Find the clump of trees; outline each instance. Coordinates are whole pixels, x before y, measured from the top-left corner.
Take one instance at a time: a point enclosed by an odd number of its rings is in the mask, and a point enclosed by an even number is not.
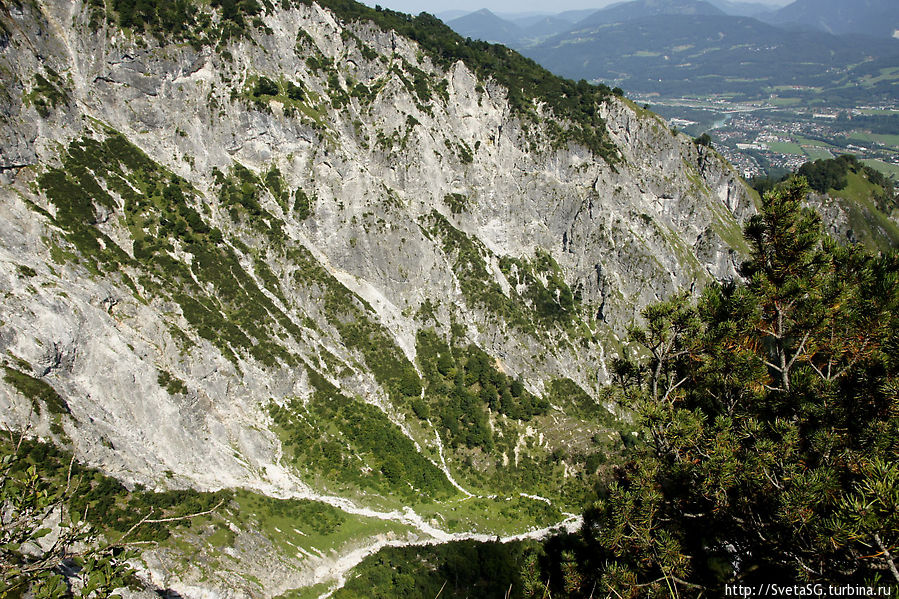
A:
[[[479,447],[487,451],[494,449],[494,437],[489,424],[487,408],[511,419],[528,421],[549,411],[549,401],[528,391],[520,379],[510,377],[497,369],[493,359],[476,345],[452,348],[432,329],[424,329],[418,332],[418,360],[426,381],[425,400],[412,404],[413,410],[422,420],[432,416],[439,422],[451,447],[463,445],[472,448]]]
[[[707,132],[693,139],[694,144],[698,146],[703,146],[711,148],[712,146],[712,139],[709,133]]]
[[[114,588],[124,586],[124,576],[130,572],[112,551],[105,548],[88,545],[89,549],[81,551],[73,549],[77,543],[91,542],[93,535],[91,528],[66,512],[63,499],[68,490],[59,491],[42,478],[33,464],[21,467],[21,437],[0,460],[0,597],[20,596],[29,591],[36,597],[64,597],[69,585],[59,568],[65,560],[79,568],[92,582],[82,594],[85,598],[93,591],[97,597],[108,597]],[[59,525],[54,535],[50,524],[55,516],[59,518]]]
[[[894,459],[899,451],[899,340],[897,316],[899,261],[895,256],[873,256],[855,247],[842,247],[823,237],[818,216],[800,206],[808,188],[803,180],[797,179],[765,196],[761,213],[750,220],[745,233],[753,252],[742,268],[745,283],[713,285],[696,304],[681,297],[645,309],[646,325],[632,329],[631,336],[648,351],[649,360],[619,359],[614,369],[621,400],[636,408],[646,433],[646,452],[626,468],[590,514],[586,530],[599,555],[628,557],[609,559],[601,577],[608,586],[631,588],[638,584],[715,590],[728,581],[815,580],[872,580],[898,577],[892,556],[899,538],[899,468]]]
[[[752,253],[742,267],[743,281],[711,285],[696,302],[683,295],[644,309],[644,323],[629,332],[639,350],[614,361],[614,394],[638,417],[643,444],[586,514],[583,545],[553,584],[536,587],[534,597],[551,590],[553,597],[618,596],[724,596],[724,584],[796,581],[899,585],[896,557],[899,545],[899,298],[899,256],[871,254],[856,246],[843,247],[822,235],[819,217],[801,205],[809,187],[798,177],[764,196],[761,212],[750,220],[744,232]]]
[[[810,188],[819,193],[826,193],[832,190],[839,191],[845,189],[848,183],[848,176],[850,172],[864,175],[869,182],[882,188],[885,194],[892,196],[894,192],[892,182],[880,172],[875,169],[860,162],[854,155],[845,154],[833,159],[820,159],[803,164],[798,170],[796,174],[805,178]],[[794,174],[787,173],[781,176],[754,178],[751,183],[760,194],[764,194],[774,189],[777,185],[786,181]]]
[[[850,166],[855,167],[861,166],[853,155],[843,155],[836,159],[821,159],[803,164],[799,169],[798,174],[806,178],[810,187],[820,193],[826,193],[829,189],[840,190],[845,188],[848,183],[848,174]]]

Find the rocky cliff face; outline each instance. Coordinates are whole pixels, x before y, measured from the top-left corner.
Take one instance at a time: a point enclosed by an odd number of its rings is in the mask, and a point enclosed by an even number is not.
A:
[[[718,155],[669,130],[661,119],[611,95],[596,107],[616,151],[604,158],[557,133],[566,126],[547,106],[534,104],[531,118],[513,110],[508,90],[461,61],[444,67],[425,47],[371,22],[310,4],[261,12],[247,34],[224,37],[215,45],[176,43],[116,26],[116,18],[91,3],[48,1],[0,3],[0,76],[4,82],[0,118],[0,347],[7,375],[0,387],[0,418],[7,427],[24,427],[73,449],[79,458],[127,482],[155,488],[241,488],[263,496],[319,498],[370,524],[310,551],[300,530],[273,567],[251,524],[230,522],[239,539],[226,549],[192,548],[221,556],[216,566],[182,563],[188,549],[158,549],[143,558],[154,583],[194,597],[212,593],[267,595],[337,576],[341,557],[389,540],[448,538],[448,533],[504,533],[549,523],[578,508],[590,474],[621,447],[624,427],[600,402],[606,360],[620,348],[617,336],[647,302],[733,274],[742,242],[737,222],[754,209],[743,184]],[[22,380],[48,384],[60,401],[37,397]],[[500,514],[505,497],[528,504]],[[224,22],[220,13],[202,7],[214,27]]]

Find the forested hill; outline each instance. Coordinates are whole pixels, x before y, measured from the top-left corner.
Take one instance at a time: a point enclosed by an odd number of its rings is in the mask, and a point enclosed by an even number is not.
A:
[[[825,228],[834,238],[844,243],[861,243],[872,251],[893,251],[899,248],[899,197],[891,181],[878,171],[860,162],[853,155],[844,155],[834,159],[822,159],[806,163],[796,172],[807,180],[813,193],[809,197],[809,204],[822,214]],[[758,178],[752,181],[754,188],[762,195],[789,178],[789,174],[778,179]]]
[[[798,0],[785,6],[776,12],[765,17],[770,22],[793,28],[815,29],[837,34],[853,34],[888,38],[894,36],[899,27],[899,7],[890,0],[867,0],[863,2],[853,2],[845,0]]]

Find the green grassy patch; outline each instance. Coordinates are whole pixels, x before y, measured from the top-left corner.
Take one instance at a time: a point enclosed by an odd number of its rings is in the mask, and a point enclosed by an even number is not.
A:
[[[871,159],[869,160],[863,160],[861,161],[895,180],[899,178],[899,165],[878,160]]]
[[[800,98],[777,97],[770,100],[770,103],[775,106],[784,107],[795,106],[800,104],[804,101]]]
[[[881,68],[878,75],[874,76],[865,76],[860,81],[861,85],[865,87],[871,87],[878,83],[886,81],[894,81],[899,80],[899,67],[892,67],[888,68]]]
[[[891,148],[899,148],[899,135],[887,134],[878,134],[861,131],[856,131],[849,134],[848,138],[852,140],[857,140],[865,142],[871,142],[881,144]]]
[[[802,148],[803,150],[810,160],[826,159],[830,159],[834,157],[834,154],[826,148],[818,146],[811,146],[802,144]]]
[[[796,136],[792,139],[797,143],[798,143],[804,147],[809,146],[825,148],[835,150],[835,151],[840,149],[838,147],[821,140],[802,137],[800,136]]]
[[[496,542],[486,543],[464,541],[449,544],[419,547],[414,546],[386,548],[367,558],[354,569],[345,586],[334,593],[335,599],[392,599],[399,597],[430,599],[438,597],[443,598],[464,599],[473,597],[484,598],[522,597],[527,581],[522,579],[524,564],[529,554],[535,554],[537,545],[532,542],[520,542],[504,544]],[[535,584],[532,590],[535,594],[527,596],[540,597],[542,589]]]
[[[456,501],[419,507],[416,511],[424,517],[432,519],[439,523],[440,527],[450,532],[473,532],[486,534],[507,535],[521,534],[532,528],[541,528],[551,526],[563,520],[564,516],[557,506],[538,499],[514,494],[509,496],[463,498]]]
[[[417,451],[413,443],[378,408],[343,395],[316,371],[307,369],[310,381],[316,392],[306,401],[295,399],[283,406],[271,405],[271,413],[285,450],[285,461],[306,477],[331,490],[340,491],[366,490],[376,492],[393,503],[424,503],[451,496],[456,493],[443,473]]]
[[[712,229],[728,246],[744,256],[748,256],[750,252],[750,248],[743,234],[741,226],[736,220],[731,212],[718,205],[714,205],[712,209],[713,214]]]
[[[314,556],[320,553],[326,555],[351,541],[371,538],[376,535],[391,532],[399,536],[410,530],[407,526],[383,520],[349,514],[326,503],[302,499],[276,499],[246,490],[239,490],[234,493],[234,502],[222,515],[243,529],[259,533],[271,541],[282,556],[305,558],[300,549]]]
[[[317,599],[329,591],[332,585],[331,583],[319,583],[309,587],[305,587],[288,591],[274,599]]]
[[[805,152],[801,146],[794,142],[767,142],[767,145],[771,151],[784,154],[792,154],[801,156],[805,155]]]
[[[893,251],[899,246],[899,227],[891,220],[875,205],[871,192],[872,186],[864,177],[857,173],[850,171],[847,176],[848,184],[844,189],[830,192],[834,197],[844,200],[841,205],[848,215],[851,229],[858,240],[871,250],[888,252]]]

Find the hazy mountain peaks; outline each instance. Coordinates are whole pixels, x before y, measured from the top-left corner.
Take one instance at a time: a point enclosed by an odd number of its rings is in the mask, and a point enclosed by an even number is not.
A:
[[[486,41],[510,44],[524,36],[524,30],[516,24],[499,17],[485,8],[448,22],[449,26],[463,36]]]
[[[775,24],[820,30],[839,35],[844,34],[859,34],[890,38],[899,27],[899,4],[893,0],[797,0],[773,14],[767,20]]]
[[[703,0],[635,0],[631,2],[621,3],[599,11],[581,21],[579,26],[604,24],[622,22],[647,17],[661,15],[725,15],[722,10]]]

